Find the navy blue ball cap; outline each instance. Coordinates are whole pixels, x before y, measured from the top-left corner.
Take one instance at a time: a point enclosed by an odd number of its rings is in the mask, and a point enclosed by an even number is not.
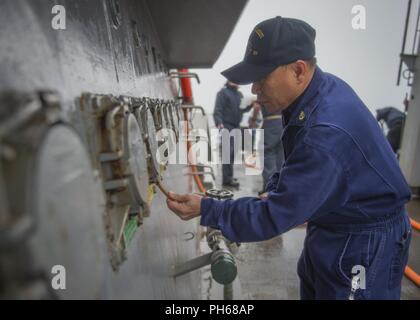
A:
[[[232,82],[239,84],[248,84],[259,81],[271,73],[279,66],[286,65],[298,60],[309,60],[315,57],[315,43],[316,31],[307,23],[301,20],[290,18],[275,17],[264,21],[258,24],[253,30],[249,38],[245,56],[243,61],[222,72],[222,75]]]

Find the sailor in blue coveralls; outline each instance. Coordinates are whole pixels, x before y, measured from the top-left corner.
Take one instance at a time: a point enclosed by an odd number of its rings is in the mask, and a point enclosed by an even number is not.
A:
[[[220,201],[194,195],[183,195],[171,194],[175,201],[167,200],[168,207],[184,220],[200,216],[202,225],[220,229],[226,238],[236,242],[252,242],[270,239],[308,221],[304,247],[298,266],[302,299],[399,299],[404,268],[407,262],[411,230],[405,206],[410,197],[410,192],[391,147],[384,137],[376,120],[349,85],[335,76],[324,72],[316,65],[314,40],[316,31],[305,22],[294,19],[278,17],[261,22],[250,35],[245,60],[222,73],[227,79],[240,84],[253,83],[253,92],[258,95],[258,100],[272,110],[283,110],[284,127],[283,144],[285,152],[285,161],[280,171],[272,176],[266,188],[267,196],[262,198],[246,197],[235,200]]]
[[[214,121],[217,128],[222,129],[232,130],[240,128],[240,124],[242,120],[243,114],[252,109],[252,104],[243,109],[240,108],[240,106],[243,96],[239,90],[239,86],[233,82],[227,81],[224,88],[221,89],[217,94],[214,112]],[[233,176],[234,170],[234,159],[239,150],[237,150],[238,146],[234,142],[233,136],[230,137],[229,152],[229,163],[222,163],[222,186],[238,188],[239,184]]]

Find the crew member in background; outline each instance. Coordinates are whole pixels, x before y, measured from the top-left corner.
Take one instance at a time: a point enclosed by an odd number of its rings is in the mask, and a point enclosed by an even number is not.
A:
[[[397,154],[400,147],[401,140],[401,136],[403,125],[405,118],[405,114],[401,111],[393,107],[385,107],[376,111],[377,113],[376,117],[377,121],[384,121],[386,124],[389,130],[387,134],[387,139],[391,146],[395,154]]]
[[[223,88],[217,94],[214,112],[213,116],[216,127],[220,129],[226,129],[230,131],[234,129],[239,129],[243,114],[251,110],[252,105],[247,106],[245,109],[241,109],[240,107],[243,96],[239,90],[239,86],[235,83],[228,80]],[[233,165],[235,156],[239,150],[238,149],[239,143],[234,144],[234,138],[230,137],[229,154],[229,163],[222,164],[222,182],[223,186],[228,187],[238,188],[239,184],[233,176]]]

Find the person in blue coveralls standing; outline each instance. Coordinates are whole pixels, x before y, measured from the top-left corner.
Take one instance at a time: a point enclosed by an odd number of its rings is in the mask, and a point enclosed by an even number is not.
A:
[[[231,81],[227,81],[224,88],[221,89],[217,94],[214,112],[214,120],[215,124],[218,129],[227,129],[229,132],[235,129],[239,129],[243,114],[251,110],[251,108],[254,106],[250,105],[243,109],[240,108],[240,106],[243,96],[239,89],[239,85]],[[234,136],[231,136],[228,150],[229,154],[227,163],[222,163],[222,185],[225,187],[239,188],[239,184],[234,177],[234,159],[239,150],[237,145],[234,142]]]
[[[284,128],[283,141],[285,162],[280,171],[271,177],[264,197],[245,197],[234,200],[219,201],[194,194],[182,195],[171,193],[172,200],[167,200],[167,206],[182,219],[187,220],[201,216],[201,225],[219,229],[227,239],[236,242],[252,242],[270,239],[306,222],[307,232],[297,270],[300,280],[301,299],[399,299],[404,268],[407,262],[411,233],[411,228],[405,205],[411,194],[392,149],[382,133],[375,118],[348,84],[334,75],[324,72],[317,66],[315,56],[315,30],[304,21],[288,18],[276,17],[257,24],[250,36],[244,60],[222,73],[229,80],[239,84],[253,83],[252,92],[258,96],[258,101],[272,111],[282,110]]]

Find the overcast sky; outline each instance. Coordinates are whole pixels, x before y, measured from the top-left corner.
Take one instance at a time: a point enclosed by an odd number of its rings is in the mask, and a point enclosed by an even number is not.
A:
[[[264,20],[276,16],[291,17],[304,20],[313,26],[317,32],[316,45],[318,64],[323,70],[337,75],[351,85],[372,112],[378,108],[390,105],[402,109],[402,102],[408,90],[404,80],[398,88],[396,83],[408,0],[271,0],[250,0],[243,13],[222,54],[212,69],[190,70],[198,73],[201,79],[201,84],[193,86],[195,101],[196,105],[202,105],[209,113],[213,112],[216,93],[223,86],[225,79],[220,75],[221,71],[242,60],[249,35],[255,25]],[[362,5],[366,10],[366,30],[355,30],[352,26],[352,20],[354,16],[351,9],[357,5]],[[250,86],[242,86],[241,90],[248,101],[251,97]],[[411,49],[413,38],[410,33],[406,47]],[[418,1],[414,0],[415,5],[412,11],[416,14]],[[411,23],[415,22],[414,18]]]

